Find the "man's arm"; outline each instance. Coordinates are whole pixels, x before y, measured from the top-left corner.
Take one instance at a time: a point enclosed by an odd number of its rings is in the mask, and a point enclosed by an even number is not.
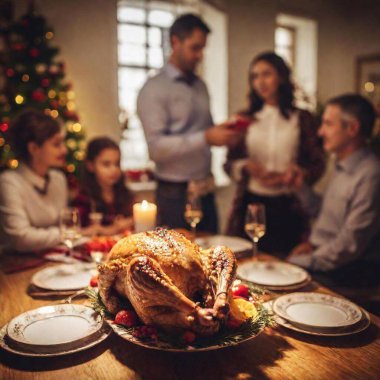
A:
[[[364,253],[373,237],[380,231],[380,175],[377,174],[360,182],[355,190],[355,195],[351,202],[349,211],[344,224],[337,235],[335,239],[313,251],[309,257],[310,259],[305,266],[311,269],[325,271],[331,270],[353,261]],[[301,265],[302,257],[293,256],[289,261]]]
[[[226,125],[214,126],[210,125],[206,131],[191,132],[191,131],[168,135],[168,129],[169,117],[165,102],[161,95],[156,89],[145,86],[141,91],[138,97],[137,104],[137,112],[143,126],[151,158],[156,162],[167,162],[174,159],[188,155],[189,159],[207,146],[212,145],[220,146],[235,143],[238,137],[238,133],[228,129]]]
[[[317,194],[309,185],[304,184],[296,193],[297,196],[300,200],[302,205],[308,214],[311,218],[316,218],[320,210],[322,202],[322,198],[321,195]]]

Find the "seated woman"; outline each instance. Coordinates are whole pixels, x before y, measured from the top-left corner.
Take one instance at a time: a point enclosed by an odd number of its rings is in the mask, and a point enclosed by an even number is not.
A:
[[[103,137],[96,138],[89,142],[87,149],[85,164],[83,174],[81,181],[81,188],[79,194],[73,202],[73,206],[79,209],[83,229],[82,233],[88,235],[95,234],[110,235],[120,233],[127,229],[131,228],[133,224],[132,217],[132,208],[133,200],[131,194],[125,187],[120,166],[120,150],[117,144],[109,138]],[[93,223],[92,216],[101,215],[100,223]]]
[[[60,212],[67,204],[68,196],[66,178],[62,172],[54,169],[63,167],[67,153],[61,128],[57,121],[41,112],[33,109],[22,112],[11,122],[10,131],[12,146],[20,163],[16,170],[7,170],[0,175],[0,239],[2,248],[18,251],[35,251],[54,247],[60,242],[59,219]]]
[[[294,87],[290,78],[291,73],[283,59],[274,53],[270,52],[256,56],[249,67],[249,84],[250,88],[248,108],[238,115],[252,120],[240,143],[229,151],[225,169],[238,184],[233,207],[227,229],[227,234],[247,237],[244,232],[244,221],[247,205],[256,202],[262,203],[266,206],[267,224],[266,234],[259,242],[259,249],[269,252],[287,252],[299,243],[308,230],[308,222],[296,197],[292,192],[293,171],[297,165],[302,168],[308,183],[312,184],[318,180],[324,171],[324,154],[317,140],[317,126],[311,114],[304,110],[297,109],[294,104]]]

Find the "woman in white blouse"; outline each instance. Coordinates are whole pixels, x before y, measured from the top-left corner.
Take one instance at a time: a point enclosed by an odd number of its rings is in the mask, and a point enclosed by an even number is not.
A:
[[[60,242],[59,224],[59,213],[67,205],[68,197],[66,179],[62,172],[54,169],[64,166],[67,151],[64,142],[64,137],[57,121],[39,111],[27,110],[22,113],[11,123],[10,130],[12,145],[20,162],[19,167],[15,170],[7,170],[0,175],[0,246],[4,249],[15,251],[36,251],[53,247]]]
[[[238,115],[253,119],[251,123],[244,134],[239,145],[229,150],[227,162],[225,168],[238,185],[227,229],[229,235],[245,236],[244,229],[244,220],[247,204],[259,202],[266,206],[267,222],[267,233],[260,241],[259,248],[267,252],[287,252],[302,240],[308,230],[308,222],[296,197],[292,192],[292,176],[295,165],[299,166],[304,170],[309,183],[314,183],[324,171],[324,158],[322,149],[317,140],[316,125],[311,114],[294,106],[294,87],[290,78],[290,71],[283,59],[274,53],[270,52],[257,56],[252,62],[249,69],[249,81],[250,91],[248,99],[250,105]]]

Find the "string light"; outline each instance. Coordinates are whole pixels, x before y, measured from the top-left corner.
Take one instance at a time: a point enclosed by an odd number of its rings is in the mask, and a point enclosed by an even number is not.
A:
[[[19,163],[17,159],[13,159],[9,161],[9,164],[10,168],[15,169],[19,166]]]
[[[76,140],[72,139],[68,139],[66,143],[66,144],[69,149],[74,150],[77,148],[77,144]]]
[[[54,90],[49,90],[48,92],[48,96],[50,99],[54,99],[56,96],[56,91]]]
[[[50,116],[54,117],[52,118],[56,118],[60,115],[59,114],[57,110],[53,110],[50,112]]]
[[[51,112],[52,111],[48,108],[45,108],[44,111],[45,114],[50,116]]]
[[[76,110],[75,109],[75,103],[72,101],[68,101],[66,105],[67,109],[70,111]]]
[[[4,149],[4,152],[8,153],[10,150],[11,149],[9,144],[6,144],[3,149]]]
[[[373,92],[375,90],[375,86],[373,82],[366,82],[364,85],[365,91],[368,92]]]
[[[70,90],[69,92],[68,90],[66,94],[68,99],[73,100],[75,98],[75,94],[74,91]]]
[[[24,82],[28,82],[30,78],[28,74],[24,74],[22,77],[22,81]]]
[[[0,138],[0,147],[2,147],[5,143],[5,139],[4,138]]]
[[[66,166],[68,172],[71,173],[73,173],[75,170],[75,165],[73,164],[69,164],[68,166],[67,164],[67,168]]]
[[[54,37],[54,33],[50,31],[45,34],[45,38],[49,40],[53,38]]]
[[[77,123],[76,122],[73,126],[73,132],[79,133],[81,130],[82,129],[81,124]]]
[[[24,102],[24,98],[23,96],[18,94],[17,96],[16,94],[15,101],[17,104],[22,104]]]
[[[85,153],[82,151],[78,151],[74,153],[74,157],[78,160],[80,161],[84,159]]]

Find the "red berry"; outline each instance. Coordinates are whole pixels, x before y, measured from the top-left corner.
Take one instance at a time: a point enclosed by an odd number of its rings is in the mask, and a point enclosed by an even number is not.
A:
[[[98,287],[98,276],[96,275],[92,277],[90,281],[90,286],[93,287]]]
[[[137,315],[134,311],[128,310],[120,310],[116,315],[115,319],[115,323],[126,326],[127,327],[131,327],[136,326],[138,322],[138,318]]]
[[[233,319],[229,319],[226,324],[229,329],[236,329],[240,327],[241,323],[241,322],[238,321]]]
[[[187,331],[183,333],[182,337],[185,342],[190,344],[190,343],[194,342],[195,338],[196,340],[196,335],[191,331]]]
[[[249,288],[247,285],[243,284],[241,284],[234,286],[232,289],[233,295],[236,297],[241,297],[247,299],[249,298]]]

